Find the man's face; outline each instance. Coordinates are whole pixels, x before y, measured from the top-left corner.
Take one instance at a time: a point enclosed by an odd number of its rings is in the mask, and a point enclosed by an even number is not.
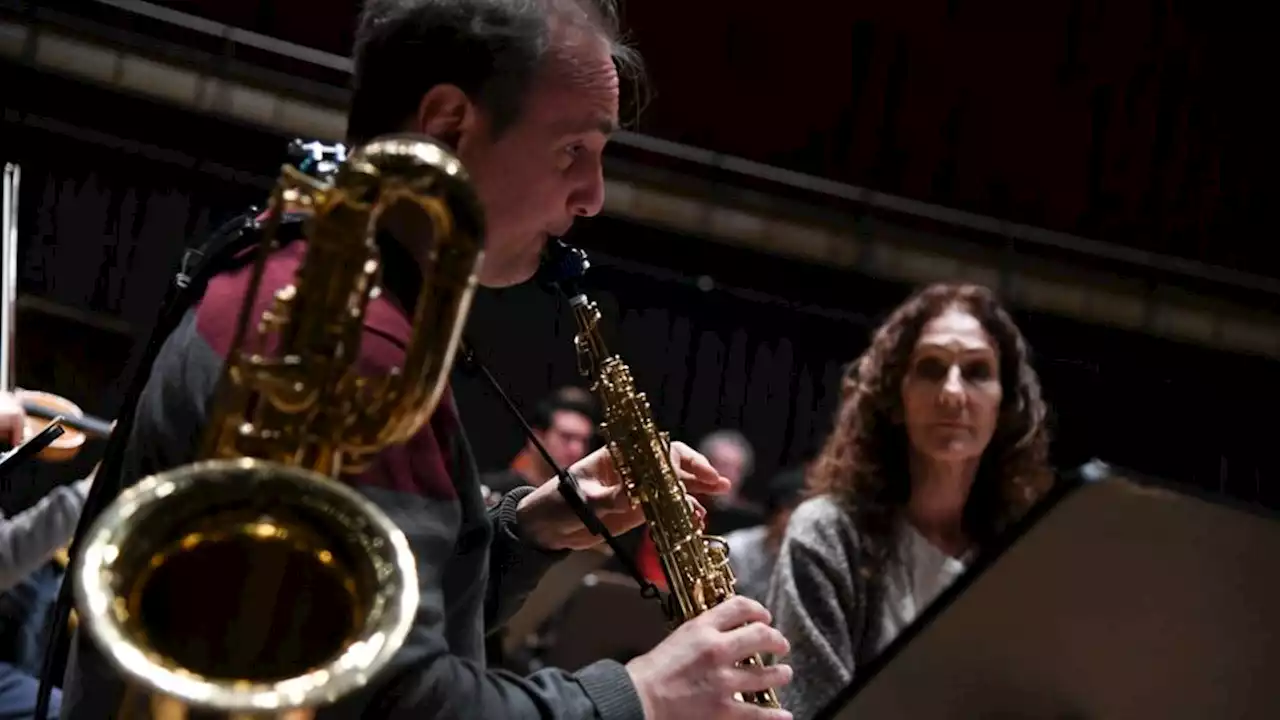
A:
[[[549,427],[539,433],[539,438],[559,467],[566,468],[587,455],[593,433],[593,427],[590,418],[579,413],[566,410],[560,410],[552,413]]]
[[[718,442],[707,449],[706,457],[713,467],[732,484],[731,493],[738,493],[745,476],[747,458],[741,448],[730,442]]]
[[[537,269],[543,247],[549,238],[565,234],[577,217],[592,217],[601,210],[604,200],[602,157],[607,140],[618,123],[619,82],[608,44],[603,39],[581,34],[569,38],[566,31],[559,31],[561,41],[550,53],[524,100],[521,116],[495,140],[481,129],[459,144],[458,155],[470,173],[487,215],[486,253],[480,275],[481,284],[492,287],[508,286],[529,280]]]

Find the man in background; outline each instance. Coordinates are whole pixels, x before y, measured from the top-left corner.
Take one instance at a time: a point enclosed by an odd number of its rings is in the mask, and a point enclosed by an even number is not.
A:
[[[745,498],[742,493],[744,483],[754,470],[754,449],[743,433],[730,429],[719,429],[705,436],[697,448],[720,474],[730,480],[732,487],[728,493],[712,498],[700,498],[708,510],[707,529],[711,534],[722,535],[739,529],[758,525],[764,521],[764,514],[759,506]]]
[[[754,469],[754,449],[743,433],[730,429],[720,429],[707,434],[696,448],[721,475],[730,481],[731,489],[723,495],[697,497],[707,511],[704,532],[711,535],[722,536],[737,530],[757,526],[764,522],[765,515],[761,508],[742,496],[743,485]],[[668,588],[654,541],[646,528],[642,526],[627,541],[627,547],[635,546],[634,554],[638,568],[645,578],[664,591]]]
[[[546,449],[559,468],[566,468],[586,456],[590,450],[597,422],[595,406],[591,395],[581,388],[570,386],[558,389],[538,403],[532,416],[528,420],[536,438]],[[527,441],[506,469],[482,476],[482,483],[488,492],[487,502],[494,505],[507,493],[516,488],[531,485],[536,486],[556,475],[556,468],[550,467],[531,441]]]

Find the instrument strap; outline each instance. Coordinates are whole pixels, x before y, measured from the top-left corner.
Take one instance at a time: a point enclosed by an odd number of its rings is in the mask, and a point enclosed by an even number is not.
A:
[[[482,377],[499,398],[512,417],[517,421],[523,433],[549,467],[554,468],[559,481],[558,490],[569,506],[592,534],[602,538],[623,568],[638,583],[643,598],[661,600],[662,595],[658,588],[645,577],[633,555],[627,551],[588,505],[576,477],[566,469],[559,466],[551,456],[519,409],[505,392],[490,371],[481,363],[469,341],[464,340],[460,350],[463,370],[470,374]],[[671,620],[673,607],[663,602],[663,609]]]

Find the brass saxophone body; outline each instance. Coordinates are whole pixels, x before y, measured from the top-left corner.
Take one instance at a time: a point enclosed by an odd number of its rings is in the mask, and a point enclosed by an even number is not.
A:
[[[565,290],[579,330],[574,339],[580,372],[589,379],[603,410],[601,433],[632,502],[642,508],[671,592],[667,608],[675,626],[698,616],[735,595],[735,578],[728,563],[728,546],[722,538],[703,534],[697,517],[687,501],[686,488],[673,467],[669,437],[657,428],[646,395],[637,389],[630,370],[620,356],[609,352],[599,328],[601,314],[597,305],[575,287],[574,279],[588,268],[585,253],[557,242],[549,248],[549,259],[561,290]],[[780,708],[775,690],[739,694],[738,700],[769,708]],[[765,661],[757,655],[745,659],[739,664],[748,667],[762,667]]]
[[[103,716],[171,718],[307,718],[372,681],[402,646],[418,609],[419,587],[413,554],[403,533],[381,509],[338,479],[361,469],[381,447],[407,439],[429,418],[442,394],[477,281],[483,236],[483,214],[460,162],[426,136],[380,137],[350,152],[336,145],[326,177],[316,179],[289,165],[283,167],[262,232],[252,279],[209,418],[200,461],[147,477],[121,494],[90,527],[72,574],[80,624],[126,682],[125,706]],[[419,258],[424,280],[415,307],[407,308],[414,331],[402,365],[386,375],[370,375],[358,365],[366,308],[379,291],[378,219],[391,209],[431,234],[431,250]],[[280,219],[287,212],[305,217],[306,253],[292,284],[278,290],[265,313],[257,301],[266,261],[275,248]]]

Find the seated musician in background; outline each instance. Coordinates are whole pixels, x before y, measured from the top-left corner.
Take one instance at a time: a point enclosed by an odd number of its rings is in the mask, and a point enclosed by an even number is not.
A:
[[[70,485],[56,487],[31,507],[9,518],[0,513],[0,720],[33,717],[43,644],[42,636],[49,610],[55,600],[64,569],[54,562],[56,552],[70,543],[93,475]],[[13,447],[25,441],[26,416],[16,398],[10,393],[0,391],[0,440]],[[50,706],[50,717],[57,717],[60,707],[60,696],[55,689]]]
[[[795,682],[781,692],[783,704],[799,718],[811,718],[853,679],[859,667],[879,653],[1007,527],[1026,513],[1051,485],[1045,403],[1021,332],[988,289],[971,285],[938,284],[925,289],[903,303],[873,335],[871,344],[845,375],[835,427],[808,475],[810,497],[791,514],[767,603],[792,646],[788,659],[796,669]]]
[[[518,608],[545,570],[574,551],[599,544],[563,499],[556,480],[511,491],[487,514],[479,478],[450,393],[445,394],[430,421],[407,443],[385,449],[353,484],[399,524],[415,553],[422,600],[409,638],[386,672],[316,717],[352,718],[632,720],[670,718],[781,720],[790,714],[731,701],[734,693],[786,685],[789,667],[738,668],[737,661],[754,653],[785,654],[787,644],[760,603],[736,597],[680,627],[653,650],[625,664],[604,659],[573,672],[550,668],[524,677],[487,668],[483,635]],[[348,142],[356,146],[386,133],[409,131],[429,135],[453,148],[468,171],[486,215],[487,237],[480,282],[489,287],[509,286],[532,278],[548,237],[566,233],[576,218],[598,214],[603,204],[602,152],[619,118],[619,69],[634,57],[617,39],[614,7],[602,0],[368,0],[357,30]],[[237,316],[246,298],[266,308],[274,291],[292,279],[301,252],[296,241],[267,258],[260,296],[247,298],[250,269],[233,269],[211,280],[204,297],[163,345],[141,395],[117,485],[193,460]],[[383,292],[367,309],[361,361],[383,369],[401,364],[409,330],[403,307],[415,307],[418,258],[428,254],[430,238],[394,228],[394,217],[382,244]],[[70,719],[108,717],[119,707],[126,688],[91,641],[77,631],[63,693],[64,715]],[[590,505],[614,534],[626,533],[644,520],[615,480],[608,452],[596,451],[572,466]],[[673,459],[690,492],[716,494],[730,484],[689,447],[673,442]]]
[[[536,436],[560,468],[566,468],[585,457],[591,448],[597,422],[594,402],[589,392],[580,388],[571,386],[559,389],[540,402],[528,421]],[[506,470],[485,474],[480,480],[489,494],[490,504],[495,504],[508,492],[519,487],[540,484],[555,475],[556,469],[549,466],[531,442],[527,442]]]
[[[754,449],[744,435],[736,430],[720,429],[707,434],[696,447],[720,474],[730,480],[731,488],[727,493],[717,496],[703,496],[698,498],[707,509],[705,532],[710,535],[722,536],[736,530],[757,526],[765,521],[764,510],[742,496],[743,484],[754,468]],[[668,590],[659,555],[647,527],[627,538],[628,547],[633,546],[638,568],[646,579],[662,590]],[[762,598],[747,594],[758,600]]]
[[[797,467],[780,473],[771,479],[765,491],[764,523],[736,530],[723,537],[729,548],[729,562],[736,579],[737,592],[765,603],[782,540],[792,512],[802,499],[805,480],[803,467]]]
[[[594,401],[589,391],[572,385],[554,391],[536,405],[533,414],[527,420],[536,437],[560,468],[567,468],[583,458],[589,452],[597,423]],[[497,506],[505,495],[516,488],[539,485],[555,477],[556,468],[550,467],[531,441],[527,441],[506,469],[485,474],[480,478],[488,507]],[[516,671],[527,666],[522,660],[508,659],[504,650],[506,630],[502,629],[486,636],[486,654],[489,665]]]
[[[705,499],[708,513],[707,532],[714,535],[721,535],[743,528],[754,526],[764,521],[764,511],[755,503],[745,498],[742,494],[744,483],[754,470],[754,448],[742,433],[732,429],[720,429],[708,434],[698,443],[697,448],[722,475],[730,480],[733,488],[726,494]]]

